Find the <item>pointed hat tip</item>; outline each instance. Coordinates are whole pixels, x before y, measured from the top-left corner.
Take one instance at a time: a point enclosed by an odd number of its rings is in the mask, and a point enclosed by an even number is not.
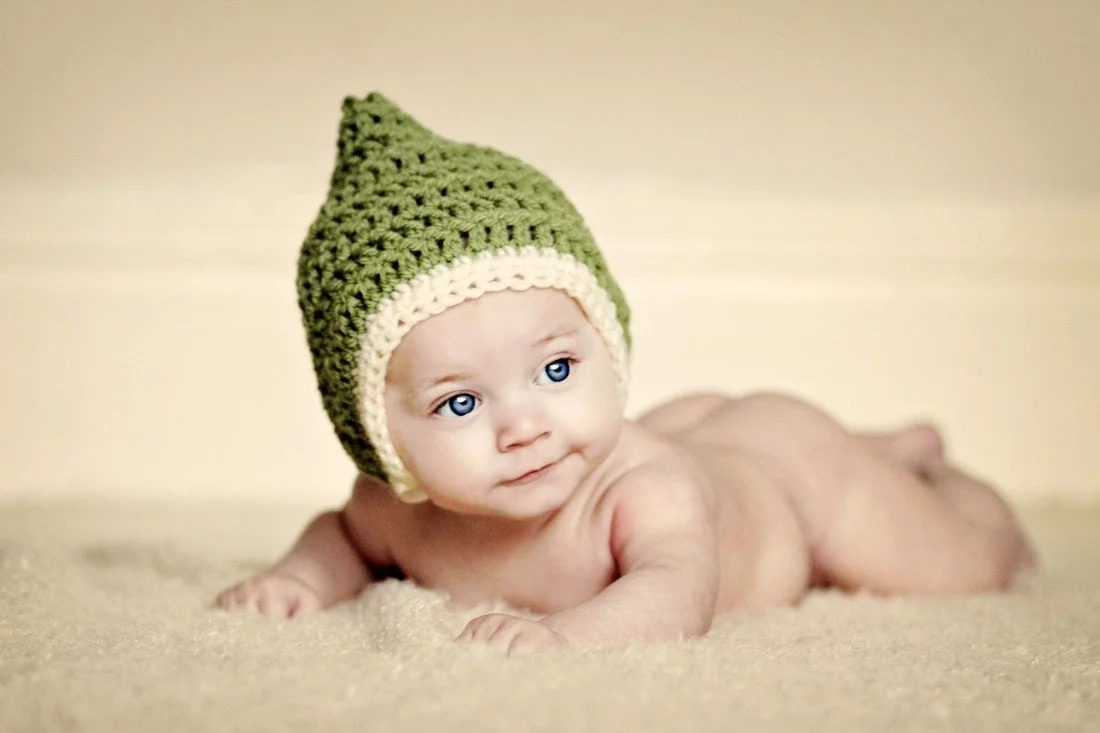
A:
[[[343,101],[343,118],[345,123],[354,123],[363,121],[367,117],[375,126],[380,124],[389,129],[398,128],[405,128],[406,134],[413,133],[425,133],[430,132],[400,107],[379,91],[374,91],[361,98],[350,96],[345,97]]]

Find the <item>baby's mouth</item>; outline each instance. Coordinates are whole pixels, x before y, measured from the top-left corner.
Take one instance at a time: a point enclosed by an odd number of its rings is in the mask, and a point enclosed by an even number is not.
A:
[[[502,482],[505,485],[511,486],[529,483],[541,477],[550,471],[557,465],[558,461],[553,461],[539,468],[532,470],[512,479]]]

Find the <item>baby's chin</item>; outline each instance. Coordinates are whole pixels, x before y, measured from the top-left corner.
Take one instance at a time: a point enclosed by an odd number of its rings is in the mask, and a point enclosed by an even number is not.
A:
[[[562,486],[545,487],[529,486],[505,486],[493,487],[482,500],[466,508],[467,513],[489,518],[494,517],[504,520],[523,522],[539,520],[555,513],[567,503],[573,492]]]
[[[569,498],[568,494],[561,495],[557,494],[551,496],[531,495],[520,497],[510,497],[497,503],[495,509],[500,516],[514,520],[535,520],[557,512],[565,505]]]
[[[563,507],[573,492],[563,486],[503,485],[490,487],[479,495],[460,497],[442,494],[422,485],[430,501],[440,509],[462,515],[483,518],[499,518],[504,520],[521,521],[535,520],[555,512]]]
[[[563,507],[568,500],[571,493],[562,487],[510,486],[505,485],[491,488],[482,499],[467,508],[468,513],[486,517],[496,517],[507,520],[518,521],[536,520],[557,511]]]

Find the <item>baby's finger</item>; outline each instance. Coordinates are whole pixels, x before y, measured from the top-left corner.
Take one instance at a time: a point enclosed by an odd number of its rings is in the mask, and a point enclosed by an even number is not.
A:
[[[463,629],[458,638],[458,640],[465,641],[472,641],[477,638],[478,630],[484,623],[485,617],[479,617],[469,621]]]
[[[239,584],[222,592],[216,599],[216,605],[223,610],[232,611],[241,610],[245,603],[246,599],[246,595],[242,586]]]
[[[461,641],[488,641],[500,628],[506,622],[508,617],[502,614],[490,614],[475,618],[468,623],[457,639]]]
[[[295,598],[288,608],[287,613],[287,618],[296,618],[300,616],[306,616],[319,611],[322,609],[320,599],[315,595],[310,593],[302,594]]]
[[[509,657],[516,657],[529,656],[547,649],[547,645],[540,639],[530,634],[520,633],[515,635],[507,647],[506,652]]]
[[[265,616],[273,618],[287,618],[289,614],[288,604],[284,598],[271,592],[259,594],[256,603],[256,607],[259,613]]]
[[[480,638],[480,641],[506,654],[507,654],[515,639],[522,634],[523,629],[522,625],[514,622],[515,621],[506,617],[495,623],[492,632]]]
[[[564,645],[556,635],[528,628],[515,635],[507,650],[508,656],[526,656],[562,648]]]
[[[253,613],[258,613],[259,592],[253,585],[246,585],[241,592],[241,600],[238,609],[247,611]]]
[[[479,625],[478,623],[479,619],[474,619],[467,623],[456,639],[456,641],[465,642],[472,642],[476,640],[476,636]]]
[[[213,607],[224,610],[230,610],[230,595],[228,590],[222,592],[217,595],[213,602]]]

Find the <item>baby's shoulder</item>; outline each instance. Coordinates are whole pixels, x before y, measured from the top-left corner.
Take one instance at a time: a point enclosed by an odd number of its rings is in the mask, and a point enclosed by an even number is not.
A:
[[[688,452],[678,445],[655,435],[646,436],[644,432],[637,437],[641,452],[634,463],[617,477],[606,493],[611,509],[610,546],[615,557],[637,557],[638,553],[670,547],[686,538],[710,541],[714,536],[715,496],[707,477]]]
[[[388,485],[375,477],[359,473],[352,490],[351,495],[342,510],[342,514],[345,530],[363,556],[371,565],[387,566],[395,563],[394,554],[395,537],[409,524],[408,507],[399,501]]]
[[[625,430],[622,438],[630,455],[630,459],[608,488],[608,493],[613,499],[632,503],[643,500],[652,500],[666,502],[705,501],[710,493],[707,476],[689,449],[641,425],[631,424]]]

